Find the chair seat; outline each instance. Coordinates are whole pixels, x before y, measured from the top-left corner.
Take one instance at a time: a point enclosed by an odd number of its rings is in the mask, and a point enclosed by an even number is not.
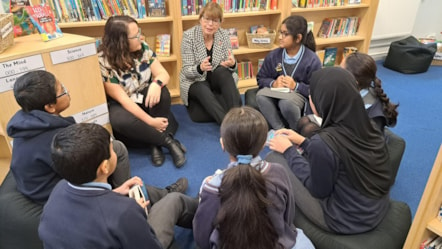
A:
[[[17,190],[16,186],[16,182],[10,170],[0,188],[0,248],[29,249],[42,249],[43,245],[38,236],[38,226],[42,212],[43,206],[33,202]]]
[[[368,232],[354,235],[344,235],[334,234],[323,230],[312,223],[297,209],[295,216],[295,225],[299,228],[303,229],[304,233],[309,237],[317,249],[400,249],[402,248],[408,233],[411,223],[411,212],[409,206],[403,202],[391,200],[389,209],[383,221],[374,229]]]

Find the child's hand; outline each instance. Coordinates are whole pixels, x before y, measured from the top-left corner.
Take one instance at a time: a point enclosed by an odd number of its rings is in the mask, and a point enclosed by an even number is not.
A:
[[[276,136],[276,134],[274,138],[270,140],[269,144],[269,148],[274,151],[281,153],[284,153],[287,149],[293,145],[288,138],[289,137],[278,135],[280,136]]]
[[[287,137],[291,142],[297,145],[303,144],[301,143],[304,142],[305,138],[296,132],[290,129],[280,129],[275,132],[275,135],[283,135]]]
[[[142,198],[139,199],[135,201],[144,209],[150,204],[150,202],[148,199],[147,201]]]
[[[128,195],[129,191],[131,187],[137,184],[141,186],[143,185],[143,182],[140,177],[139,177],[136,176],[131,178],[125,182],[120,186],[117,188],[113,189],[113,191],[119,193],[123,195]]]
[[[284,77],[285,76],[282,75],[278,76],[276,80],[273,82],[272,87],[273,88],[280,88],[284,87],[283,83],[283,79]]]

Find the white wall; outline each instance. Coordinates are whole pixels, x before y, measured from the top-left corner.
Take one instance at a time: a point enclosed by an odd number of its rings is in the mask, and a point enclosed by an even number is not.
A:
[[[426,37],[430,35],[435,35],[437,39],[442,39],[442,8],[442,0],[380,0],[372,36],[369,52],[375,59],[383,59],[387,55],[390,43],[413,34],[416,38]]]
[[[379,4],[373,31],[370,48],[368,53],[376,59],[382,59],[387,55],[390,43],[393,41],[401,39],[412,34],[413,29],[420,4],[420,1],[441,1],[439,0],[379,0]]]
[[[414,25],[412,33],[415,37],[420,38],[426,37],[434,34],[437,39],[442,40],[442,0],[420,0],[420,5]]]

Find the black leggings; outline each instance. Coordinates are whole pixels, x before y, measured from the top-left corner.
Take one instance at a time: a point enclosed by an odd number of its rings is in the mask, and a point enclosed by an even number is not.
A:
[[[178,123],[170,110],[171,104],[171,98],[167,87],[163,87],[161,93],[160,102],[151,108],[143,106],[145,104],[138,104],[146,113],[153,117],[164,117],[168,118],[169,125],[165,131],[161,133],[138,118],[121,106],[118,102],[111,100],[108,102],[110,122],[116,138],[124,143],[128,146],[133,147],[144,147],[148,145],[158,146],[165,144],[166,135],[170,133],[174,135],[178,127]],[[148,86],[143,93],[146,97]]]
[[[241,98],[230,70],[222,66],[220,66],[213,71],[211,77],[205,81],[194,82],[190,87],[188,95],[189,103],[187,108],[190,118],[195,122],[209,122],[216,121],[219,125],[228,111],[232,108],[241,106],[242,104]]]

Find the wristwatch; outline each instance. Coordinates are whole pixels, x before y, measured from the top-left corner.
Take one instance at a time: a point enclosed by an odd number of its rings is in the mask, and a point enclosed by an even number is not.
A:
[[[153,81],[156,82],[161,88],[163,86],[163,82],[160,80],[158,79]]]

